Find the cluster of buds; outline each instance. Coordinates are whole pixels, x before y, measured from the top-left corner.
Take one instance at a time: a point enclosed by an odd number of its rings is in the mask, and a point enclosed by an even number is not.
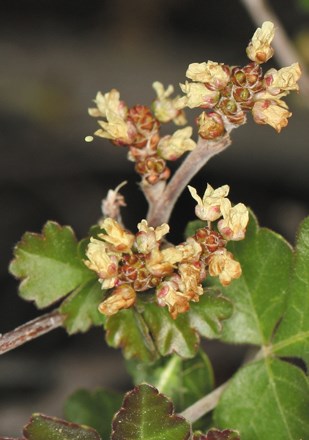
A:
[[[214,140],[234,128],[245,123],[247,111],[251,111],[254,121],[259,124],[269,124],[278,132],[287,125],[291,113],[286,104],[281,98],[287,95],[292,91],[298,91],[299,87],[297,83],[301,74],[300,65],[296,63],[278,70],[271,68],[264,75],[260,65],[268,61],[272,56],[274,52],[271,44],[275,30],[272,22],[264,22],[261,28],[256,30],[246,50],[247,55],[251,62],[243,67],[231,66],[211,61],[200,63],[193,63],[188,66],[186,76],[193,81],[180,85],[185,95],[178,100],[175,106],[181,110],[185,107],[194,108],[198,107],[204,109],[203,113],[196,119],[199,134],[203,139]]]
[[[138,231],[134,234],[127,230],[115,219],[108,217],[100,222],[100,233],[95,237],[91,237],[86,253],[87,258],[85,262],[88,268],[96,272],[103,289],[111,289],[111,293],[99,306],[100,312],[108,316],[115,314],[120,310],[130,308],[135,304],[138,293],[154,289],[159,306],[167,306],[171,315],[175,320],[179,313],[184,313],[190,308],[190,301],[197,302],[203,293],[202,283],[207,275],[219,277],[221,284],[225,286],[241,275],[241,268],[239,262],[235,261],[232,254],[226,249],[226,245],[229,240],[240,240],[244,238],[248,219],[248,210],[242,203],[232,206],[227,196],[230,188],[226,185],[215,190],[208,184],[203,198],[199,197],[195,189],[189,185],[190,193],[197,202],[195,211],[198,217],[206,222],[205,227],[198,229],[194,235],[187,238],[185,242],[175,246],[167,243],[164,237],[169,231],[169,226],[165,223],[155,228],[148,225],[147,220],[142,220],[137,227]],[[218,220],[216,231],[211,223]]]
[[[153,86],[157,96],[152,105],[152,111],[148,106],[139,105],[129,108],[120,98],[119,92],[115,89],[105,94],[98,92],[95,101],[97,107],[88,109],[91,116],[100,118],[98,122],[101,128],[95,132],[96,136],[109,139],[116,145],[128,148],[128,158],[135,163],[135,170],[142,176],[143,182],[152,185],[161,180],[167,180],[170,175],[170,171],[166,164],[166,160],[176,160],[187,151],[193,150],[197,144],[191,139],[192,128],[188,127],[178,130],[172,135],[160,137],[160,124],[172,121],[177,125],[185,125],[186,121],[183,110],[175,107],[179,97],[170,98],[174,90],[171,85],[165,90],[161,83],[155,82]],[[91,141],[93,137],[89,136],[86,140]]]

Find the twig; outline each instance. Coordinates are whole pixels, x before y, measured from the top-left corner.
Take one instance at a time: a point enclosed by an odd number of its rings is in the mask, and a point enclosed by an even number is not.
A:
[[[189,422],[193,423],[216,407],[219,400],[223,392],[228,385],[229,381],[227,381],[213,391],[202,398],[186,409],[181,413],[179,415],[185,418]]]
[[[266,0],[240,0],[256,25],[260,26],[265,21],[269,21],[273,22],[276,28],[275,36],[272,45],[275,50],[275,57],[281,66],[286,66],[296,62],[300,59],[300,55],[296,50],[294,46],[291,42],[279,18]],[[306,102],[309,106],[309,77],[306,71],[305,63],[301,61],[302,75],[299,81],[301,93],[306,99]]]
[[[5,353],[18,347],[36,338],[57,328],[62,326],[65,317],[56,310],[41,316],[18,327],[10,332],[0,336],[0,355]]]
[[[168,221],[177,200],[185,187],[196,173],[207,163],[210,158],[226,149],[231,143],[229,135],[228,134],[218,140],[219,141],[207,141],[201,138],[200,138],[195,148],[187,157],[175,173],[173,177],[165,188],[163,192],[160,192],[159,197],[155,198],[152,198],[147,216],[148,223],[153,226],[157,226]]]

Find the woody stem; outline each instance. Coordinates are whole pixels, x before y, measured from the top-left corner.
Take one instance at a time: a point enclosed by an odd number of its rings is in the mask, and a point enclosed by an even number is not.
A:
[[[231,140],[228,134],[227,134],[216,141],[210,141],[199,138],[197,145],[193,151],[188,155],[165,188],[163,192],[160,192],[159,197],[151,201],[147,216],[148,223],[152,226],[156,226],[168,222],[176,202],[186,186],[197,173],[212,157],[226,149],[231,144]]]
[[[64,319],[64,315],[61,315],[56,309],[51,312],[43,315],[18,327],[15,329],[0,336],[0,355],[5,353],[18,347],[19,346],[55,329],[62,326]]]

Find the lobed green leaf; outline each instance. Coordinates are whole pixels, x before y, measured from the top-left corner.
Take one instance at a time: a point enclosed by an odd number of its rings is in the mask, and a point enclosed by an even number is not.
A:
[[[26,425],[23,431],[26,440],[101,440],[100,435],[92,428],[71,423],[65,421],[57,418],[50,417],[40,414],[34,414],[30,420],[29,424]]]
[[[227,342],[238,343],[249,343],[259,345],[265,345],[269,344],[275,328],[284,311],[291,267],[292,251],[288,243],[279,235],[269,230],[259,227],[255,219],[251,214],[246,238],[242,241],[230,243],[229,248],[236,260],[241,263],[242,275],[239,279],[235,280],[228,286],[222,289],[224,295],[231,299],[234,305],[234,312],[231,318],[224,325],[222,339]],[[217,285],[217,279],[212,281]]]
[[[227,323],[229,318],[232,316],[234,308],[232,302],[222,294],[220,290],[211,288],[205,288],[204,293],[200,298],[199,303],[191,303],[191,306],[188,315],[189,322],[191,327],[196,329],[199,334],[203,337],[210,339],[220,338],[223,328]]]
[[[146,384],[142,384],[129,393],[127,393],[121,408],[114,418],[112,426],[113,430],[111,440],[182,440],[186,440],[190,438],[190,425],[185,419],[179,416],[175,415],[172,402],[160,393],[153,387]]]
[[[306,362],[309,369],[309,217],[304,220],[301,226],[298,235],[297,243],[293,263],[293,270],[288,290],[288,296],[286,309],[282,320],[274,337],[272,351],[281,356],[294,357],[300,357]]]
[[[54,222],[47,222],[44,227],[41,234],[25,233],[20,242],[15,246],[14,253],[15,258],[11,263],[9,269],[14,276],[21,280],[19,291],[22,298],[35,301],[38,308],[43,308],[52,304],[70,292],[89,279],[94,277],[94,273],[87,268],[78,256],[77,248],[78,244],[71,228],[67,226],[63,227]]]
[[[128,359],[133,358],[138,358],[144,362],[152,362],[156,360],[159,355],[152,339],[149,333],[149,329],[146,324],[141,314],[133,308],[130,309],[122,310],[116,314],[107,318],[105,323],[106,335],[106,341],[110,346],[123,349],[124,357]]]
[[[65,320],[63,324],[67,331],[70,335],[79,332],[87,332],[92,325],[96,325],[95,326],[104,324],[105,320],[105,316],[98,311],[98,306],[103,299],[104,293],[101,288],[101,286],[96,278],[88,281],[74,291],[69,297],[64,300],[59,309],[60,312],[66,316]]]
[[[178,315],[176,319],[172,319],[166,307],[159,307],[155,301],[153,295],[145,300],[140,297],[136,310],[124,310],[108,318],[105,325],[107,332],[106,340],[110,346],[123,348],[125,357],[129,359],[133,357],[149,362],[156,360],[160,355],[165,356],[175,353],[184,358],[191,358],[196,355],[200,341],[200,335],[209,338],[218,338],[222,329],[222,320],[227,319],[232,313],[233,307],[230,301],[217,290],[211,289],[205,289],[205,293],[200,298],[199,303],[192,303],[190,310],[186,313]]]
[[[222,396],[214,414],[216,425],[222,428],[229,427],[239,430],[242,440],[259,440],[263,439],[282,440],[306,439],[309,432],[309,420],[308,416],[309,400],[309,384],[308,379],[302,371],[297,367],[288,363],[275,358],[266,358],[257,362],[249,364],[237,372],[230,382],[228,387]]]

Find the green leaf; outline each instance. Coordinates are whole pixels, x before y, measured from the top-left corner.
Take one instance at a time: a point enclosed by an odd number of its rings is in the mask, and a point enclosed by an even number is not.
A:
[[[67,420],[80,424],[91,426],[93,428],[101,435],[104,440],[110,438],[111,432],[111,425],[113,416],[122,404],[123,397],[122,394],[100,389],[91,392],[86,390],[78,390],[68,398],[65,404],[64,413]]]
[[[265,228],[259,228],[254,217],[251,216],[246,237],[243,241],[229,243],[229,249],[233,254],[236,260],[241,263],[242,275],[239,279],[235,280],[228,286],[222,289],[223,293],[232,300],[234,307],[234,312],[231,318],[224,324],[222,339],[228,342],[237,343],[249,343],[259,345],[269,344],[275,327],[284,310],[291,266],[292,252],[288,243],[279,235]]]
[[[122,407],[115,416],[112,427],[113,428],[111,440],[186,440],[190,438],[190,424],[184,419],[174,414],[173,406],[171,401],[161,394],[153,387],[146,384],[142,384],[126,395]]]
[[[147,365],[141,362],[131,361],[127,363],[128,369],[134,380],[135,384],[146,382],[156,387],[159,391],[171,398],[177,411],[180,412],[207,394],[213,389],[214,383],[214,378],[211,364],[206,354],[200,349],[194,358],[185,360],[176,355],[161,359],[153,365]]]
[[[249,364],[243,368],[232,378],[228,387],[225,391],[215,411],[214,418],[217,426],[222,428],[229,427],[239,430],[242,440],[259,440],[263,439],[280,440],[308,439],[309,427],[308,409],[309,405],[309,386],[308,379],[299,368],[277,359],[266,358],[263,360]]]
[[[220,290],[216,289],[206,288],[198,303],[192,303],[189,311],[188,312],[188,316],[191,327],[196,329],[200,335],[206,338],[211,339],[219,338],[222,334],[223,326],[227,324],[223,321],[231,317],[233,312],[233,304],[228,298],[223,296]]]
[[[286,311],[277,332],[276,332],[273,343],[273,351],[282,356],[298,357],[304,359],[309,367],[309,216],[302,224],[299,231],[296,249],[294,256],[294,265],[291,280],[289,284],[287,306]]]
[[[238,432],[233,430],[233,431],[228,429],[221,431],[216,429],[212,429],[208,431],[206,435],[197,433],[194,434],[193,439],[194,440],[240,440],[240,437]]]
[[[16,277],[21,279],[20,289],[20,296],[25,299],[35,301],[38,308],[43,308],[50,305],[64,296],[95,275],[84,264],[77,254],[77,241],[71,228],[67,226],[62,227],[56,223],[52,222],[48,222],[44,227],[41,235],[32,233],[25,233],[21,241],[16,246],[14,252],[15,259],[10,264],[10,272]]]
[[[66,422],[66,421],[56,418],[49,417],[41,414],[34,414],[31,419],[28,425],[25,426],[23,433],[27,440],[101,440],[100,435],[93,429],[88,427]]]
[[[103,299],[104,293],[97,279],[92,279],[87,282],[75,290],[60,306],[60,313],[66,315],[66,318],[63,324],[67,331],[70,335],[79,332],[85,332],[93,325],[102,325],[105,321],[105,316],[98,311],[98,306]]]
[[[159,307],[156,303],[152,304],[148,303],[145,307],[143,315],[145,322],[154,341],[156,347],[160,354],[164,356],[174,353],[189,359],[195,355],[199,344],[199,337],[196,331],[190,327],[189,321],[187,313],[181,314],[174,320],[169,313],[166,307]]]
[[[116,314],[107,318],[105,323],[106,335],[106,340],[109,345],[116,348],[123,348],[124,356],[126,359],[133,358],[138,358],[145,362],[154,362],[158,357],[157,350],[149,333],[149,329],[145,323],[141,314],[133,308],[125,310],[121,310]]]
[[[206,289],[204,294],[200,298],[199,303],[191,303],[191,309],[187,313],[179,314],[176,320],[172,319],[166,307],[160,307],[155,301],[154,295],[140,295],[137,305],[135,310],[122,311],[108,318],[105,325],[107,335],[106,340],[110,346],[123,348],[125,357],[129,359],[133,357],[149,362],[156,360],[160,355],[165,356],[175,353],[184,358],[191,358],[196,355],[200,341],[199,333],[203,336],[210,338],[218,338],[222,329],[221,321],[228,318],[232,312],[232,303],[222,295],[218,290]]]

